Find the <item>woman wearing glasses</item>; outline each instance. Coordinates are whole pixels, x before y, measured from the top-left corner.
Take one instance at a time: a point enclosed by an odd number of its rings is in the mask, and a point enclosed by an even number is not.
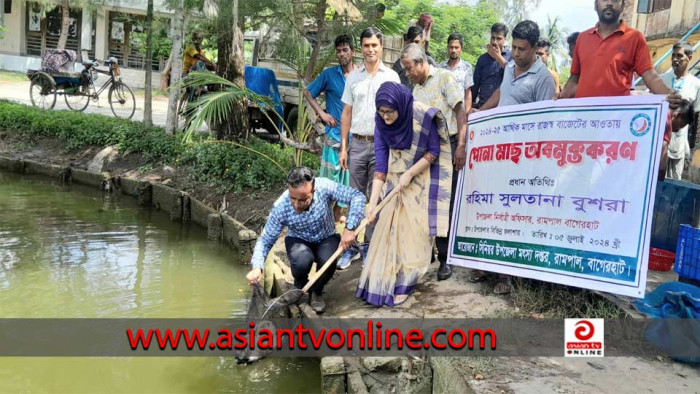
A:
[[[375,305],[397,306],[405,302],[418,281],[427,270],[432,258],[432,237],[447,235],[452,169],[451,150],[445,120],[441,112],[414,101],[411,92],[403,85],[387,81],[378,90],[375,102],[377,107],[375,137],[376,170],[367,215],[369,223],[377,220],[376,206],[381,196],[385,196],[394,189],[398,189],[398,196],[385,207],[378,219],[373,237],[355,296]]]

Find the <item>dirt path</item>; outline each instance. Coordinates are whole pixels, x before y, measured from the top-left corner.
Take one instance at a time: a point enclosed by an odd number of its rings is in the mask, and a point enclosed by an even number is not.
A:
[[[0,98],[13,101],[27,105],[31,105],[30,94],[30,81],[23,81],[21,82],[0,82]],[[166,122],[168,101],[167,98],[160,96],[154,96],[152,102],[153,125],[164,127]],[[99,101],[91,101],[84,112],[92,114],[99,114],[109,116],[114,116],[110,108],[106,91],[100,95]],[[142,92],[135,92],[136,108],[132,120],[142,121],[144,114],[144,98]],[[66,104],[64,96],[58,95],[56,99],[55,110],[71,110]],[[96,83],[101,86],[99,79]]]
[[[448,376],[450,392],[456,390],[475,393],[525,393],[529,394],[562,393],[700,393],[700,369],[684,364],[673,362],[666,358],[614,357],[597,358],[527,357],[467,358],[446,358],[442,363],[433,363],[433,376]],[[467,281],[468,270],[460,267],[453,267],[453,276],[445,281],[436,281],[438,263],[433,263],[408,301],[399,307],[390,308],[386,307],[378,308],[365,303],[354,296],[362,267],[359,261],[353,263],[348,270],[337,272],[327,286],[324,295],[327,305],[326,317],[387,319],[392,318],[505,318],[521,315],[508,296],[497,296],[492,293],[493,283],[488,281],[476,284]],[[614,343],[606,342],[606,346],[615,347]]]

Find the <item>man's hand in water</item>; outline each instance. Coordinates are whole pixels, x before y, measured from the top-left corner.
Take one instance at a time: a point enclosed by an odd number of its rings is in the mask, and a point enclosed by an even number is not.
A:
[[[248,281],[250,285],[259,284],[261,283],[263,276],[263,270],[259,268],[254,268],[245,276]]]

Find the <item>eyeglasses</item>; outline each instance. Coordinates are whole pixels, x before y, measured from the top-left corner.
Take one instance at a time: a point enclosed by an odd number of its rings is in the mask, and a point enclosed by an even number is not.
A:
[[[392,117],[397,111],[393,109],[390,109],[385,111],[381,110],[377,110],[377,114],[381,117],[383,118],[387,116]]]
[[[299,203],[305,205],[306,205],[310,204],[313,199],[315,193],[315,189],[312,189],[311,193],[309,195],[302,199],[303,198],[295,198],[290,195],[289,198],[292,203]]]

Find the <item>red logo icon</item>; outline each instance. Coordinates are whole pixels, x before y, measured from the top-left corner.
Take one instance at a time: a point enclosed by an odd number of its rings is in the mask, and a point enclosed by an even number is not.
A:
[[[604,319],[565,319],[565,336],[564,357],[604,357]]]
[[[595,332],[594,325],[590,321],[586,320],[582,320],[576,323],[576,328],[574,332],[576,338],[582,341],[586,341],[592,338]]]

